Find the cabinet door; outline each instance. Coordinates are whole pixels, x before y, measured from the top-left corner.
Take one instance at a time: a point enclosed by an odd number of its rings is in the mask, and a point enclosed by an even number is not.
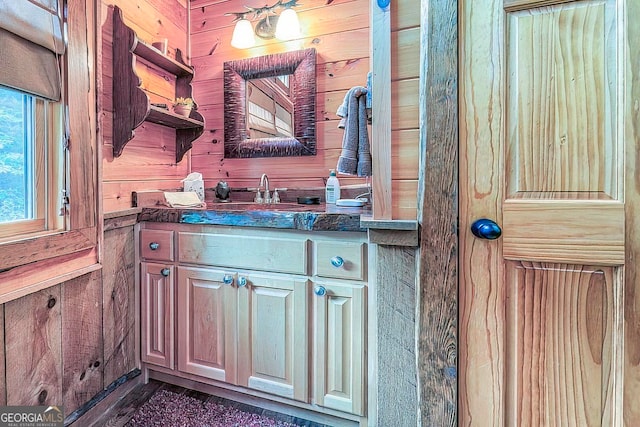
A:
[[[170,369],[174,369],[174,267],[161,264],[141,263],[141,321],[142,361],[151,364],[162,366]]]
[[[236,276],[221,270],[184,267],[178,267],[177,315],[178,331],[178,367],[180,371],[234,384],[237,384],[236,369],[236,337],[235,332],[237,328],[237,291],[234,285]]]
[[[252,274],[247,277],[247,284],[239,290],[239,383],[245,387],[301,401],[308,402],[308,315],[307,311],[308,289],[308,281],[304,278],[291,278],[281,275],[264,275]]]
[[[364,284],[354,284],[330,282],[317,282],[314,287],[314,320],[313,324],[314,334],[314,395],[315,403],[322,406],[359,415],[364,415],[365,369],[365,292],[366,288]]]

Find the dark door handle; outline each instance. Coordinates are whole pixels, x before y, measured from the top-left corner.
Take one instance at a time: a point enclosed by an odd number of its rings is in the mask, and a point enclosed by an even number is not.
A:
[[[497,223],[492,220],[486,218],[482,218],[473,222],[471,226],[471,230],[474,236],[483,239],[494,240],[500,237],[502,232],[500,227]]]

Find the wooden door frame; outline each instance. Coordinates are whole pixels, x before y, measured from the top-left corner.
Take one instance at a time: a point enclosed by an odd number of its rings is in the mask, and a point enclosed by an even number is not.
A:
[[[420,174],[418,209],[418,220],[420,224],[420,256],[418,266],[418,307],[417,358],[420,417],[423,425],[457,426],[458,296],[458,143],[458,1],[442,0],[421,0],[421,40],[419,105],[420,111]]]

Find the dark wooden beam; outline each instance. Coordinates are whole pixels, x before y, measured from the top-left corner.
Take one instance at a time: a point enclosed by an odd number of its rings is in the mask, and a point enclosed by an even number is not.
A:
[[[423,426],[455,426],[457,422],[457,275],[458,239],[457,233],[458,155],[458,2],[445,0],[421,0],[421,70],[420,93],[420,132],[422,164],[421,191],[419,204],[420,240],[419,289],[418,376],[420,395],[420,414]]]

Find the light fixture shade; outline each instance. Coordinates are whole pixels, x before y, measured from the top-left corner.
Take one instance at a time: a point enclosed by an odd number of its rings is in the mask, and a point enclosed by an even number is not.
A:
[[[255,41],[254,32],[250,21],[245,19],[241,19],[235,25],[232,37],[231,44],[234,48],[243,49],[251,47],[255,45]]]
[[[282,40],[290,40],[298,38],[301,36],[300,26],[297,14],[293,9],[287,7],[281,14],[278,19],[275,35],[277,39]]]

